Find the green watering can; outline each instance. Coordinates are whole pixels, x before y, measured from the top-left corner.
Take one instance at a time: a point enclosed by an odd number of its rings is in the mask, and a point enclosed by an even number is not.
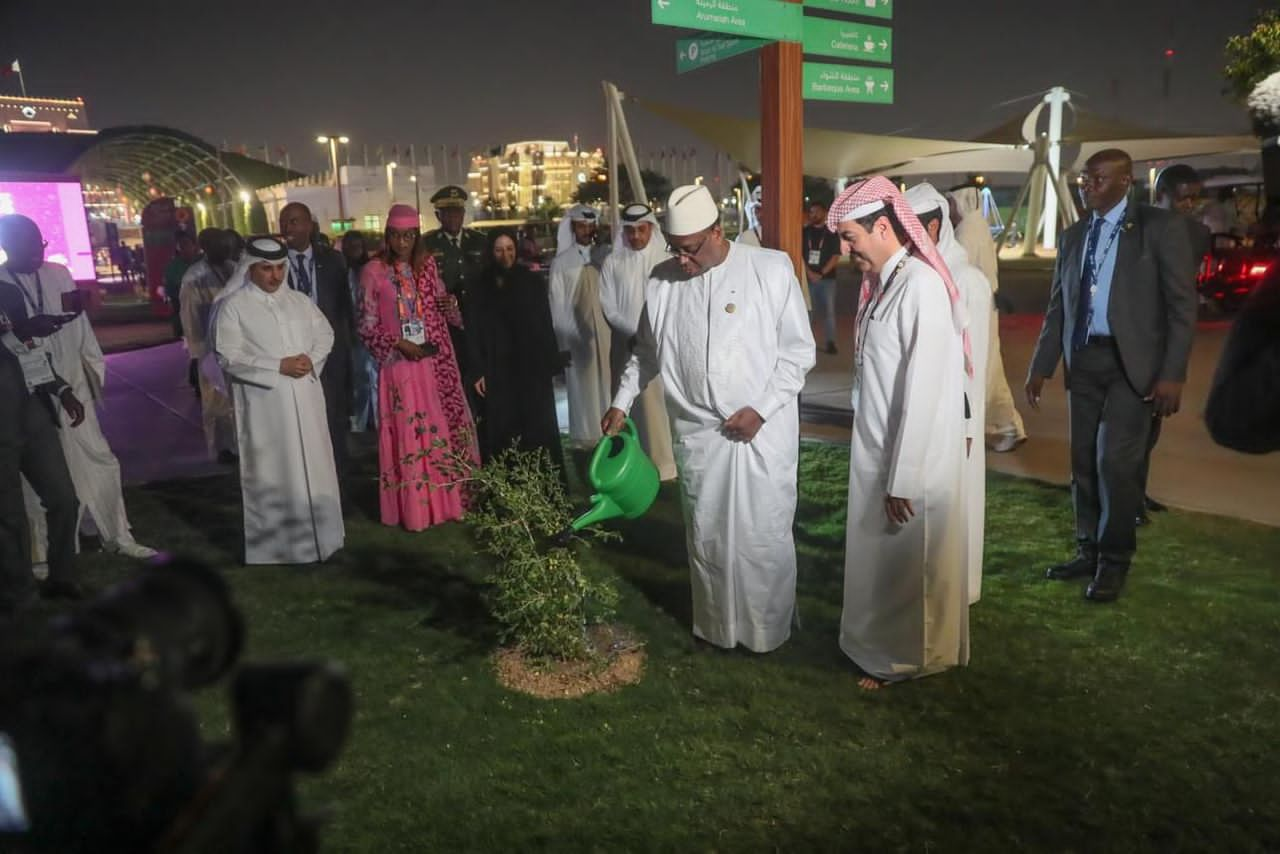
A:
[[[604,436],[595,448],[588,470],[588,478],[595,492],[591,498],[591,508],[574,520],[568,529],[561,534],[560,541],[567,542],[574,532],[606,520],[621,517],[632,519],[642,516],[652,505],[659,491],[660,481],[657,469],[642,449],[634,422],[628,417],[623,428],[616,436]]]

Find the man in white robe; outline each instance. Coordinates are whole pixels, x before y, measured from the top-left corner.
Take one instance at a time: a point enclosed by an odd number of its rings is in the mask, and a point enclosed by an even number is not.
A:
[[[84,527],[86,512],[102,541],[104,550],[139,559],[154,557],[156,550],[135,542],[124,505],[120,465],[103,435],[93,402],[100,402],[106,377],[104,356],[86,314],[81,311],[77,317],[64,325],[48,339],[55,372],[70,385],[77,399],[86,403],[83,423],[71,430],[66,412],[58,412],[63,427],[58,434],[80,506],[81,523]],[[33,314],[59,314],[63,312],[63,294],[72,294],[71,300],[80,301],[82,297],[67,268],[60,264],[46,261],[35,272],[28,274],[7,273],[23,291],[34,309]],[[46,562],[48,531],[44,509],[35,492],[24,479],[24,497],[31,526],[33,561],[38,564]]]
[[[319,378],[335,336],[323,314],[307,296],[283,286],[288,255],[285,245],[271,236],[249,239],[243,258],[213,314],[215,353],[234,395],[239,448],[247,564],[297,564],[323,561],[344,545],[344,528],[333,449],[328,429],[324,393]]]
[[[763,246],[762,239],[761,218],[763,211],[763,185],[757,185],[752,191],[745,205],[746,227],[736,238],[736,242],[749,246],[758,248]]]
[[[966,389],[968,414],[967,457],[965,463],[965,498],[968,520],[968,588],[970,605],[980,600],[985,536],[986,450],[979,428],[985,423],[987,343],[988,324],[994,319],[991,287],[983,272],[969,262],[967,254],[954,238],[948,200],[927,181],[908,189],[905,196],[943,260],[962,296],[969,322],[967,327],[972,349],[973,374]]]
[[[226,464],[234,463],[237,450],[233,408],[231,399],[212,367],[216,367],[209,345],[211,311],[214,302],[223,291],[235,269],[235,264],[231,259],[234,244],[231,234],[221,229],[212,228],[201,231],[199,238],[204,254],[183,276],[180,292],[180,310],[185,343],[191,359],[201,365],[198,373],[202,415],[202,424],[210,457]]]
[[[616,392],[630,355],[644,306],[646,288],[651,271],[659,264],[669,259],[658,221],[647,204],[633,204],[623,209],[620,216],[621,226],[613,250],[602,264],[600,286],[600,299],[603,312],[611,328],[612,343],[611,354],[612,394]],[[677,474],[672,448],[671,429],[664,401],[662,381],[656,377],[637,399],[631,412],[643,448],[658,470],[662,480],[673,480]]]
[[[964,248],[970,262],[986,276],[992,292],[992,308],[987,336],[986,403],[985,420],[979,422],[991,439],[991,449],[999,453],[1009,452],[1026,440],[1027,436],[1022,418],[1016,407],[1006,375],[1000,348],[999,318],[994,305],[994,296],[998,291],[998,251],[983,213],[981,191],[976,187],[962,187],[950,193],[961,221],[955,227],[955,239]],[[971,340],[977,345],[977,339],[971,333]]]
[[[731,243],[724,238],[715,201],[705,186],[691,185],[674,189],[668,203],[666,238],[676,257],[656,267],[651,274],[634,350],[613,403],[601,423],[606,433],[615,434],[622,426],[626,412],[654,377],[661,377],[673,431],[690,563],[694,635],[721,648],[740,645],[760,654],[774,650],[789,638],[795,611],[796,557],[792,529],[796,505],[799,434],[798,395],[816,356],[808,315],[790,257],[783,253]]]
[[[600,267],[609,248],[596,246],[597,214],[590,206],[578,204],[569,210],[560,223],[556,256],[551,263],[549,293],[552,320],[560,350],[569,354],[569,365],[565,370],[570,440],[579,447],[593,447],[600,437],[598,415],[610,398],[610,362],[611,334],[600,303]]]
[[[964,482],[966,432],[964,394],[968,364],[965,309],[957,289],[915,215],[892,183],[879,176],[850,185],[832,206],[827,223],[849,245],[852,257],[864,271],[856,329],[844,600],[839,644],[866,676],[859,684],[870,690],[888,682],[932,674],[968,661],[967,527]]]

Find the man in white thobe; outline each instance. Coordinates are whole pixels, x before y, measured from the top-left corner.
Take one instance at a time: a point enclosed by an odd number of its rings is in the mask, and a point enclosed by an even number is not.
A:
[[[288,254],[285,245],[271,236],[249,239],[244,256],[214,312],[214,346],[218,362],[225,373],[235,401],[244,517],[247,564],[297,564],[323,561],[344,545],[344,528],[333,449],[328,430],[324,395],[319,377],[334,342],[332,327],[309,297],[282,286]]]
[[[968,412],[967,457],[965,463],[965,500],[968,519],[968,592],[970,605],[980,600],[985,536],[986,451],[980,429],[985,422],[987,343],[988,324],[994,319],[991,287],[983,272],[969,262],[967,254],[954,238],[948,200],[927,181],[909,189],[905,196],[943,260],[963,299],[968,319],[968,333],[971,341],[973,373],[966,388],[966,400]]]
[[[799,428],[797,396],[816,357],[807,313],[791,260],[784,253],[728,242],[721,231],[718,206],[705,186],[693,185],[674,189],[668,203],[666,239],[676,257],[652,270],[633,354],[601,427],[611,435],[621,428],[627,410],[653,378],[661,376],[675,442],[691,574],[694,636],[725,649],[741,644],[754,652],[771,652],[789,638],[795,611],[796,557],[792,529],[796,505]]]
[[[610,398],[610,363],[611,333],[601,307],[600,294],[600,268],[609,248],[595,245],[598,215],[590,206],[579,204],[567,211],[559,226],[557,252],[551,264],[549,293],[552,321],[560,350],[569,354],[569,364],[565,371],[570,440],[578,447],[593,447],[600,437],[598,417]]]
[[[1026,440],[1027,434],[1007,380],[1000,348],[999,318],[994,305],[994,296],[998,291],[998,251],[983,213],[981,189],[974,187],[962,187],[950,193],[961,221],[955,227],[955,239],[964,249],[970,262],[984,274],[991,288],[992,306],[987,335],[986,403],[985,420],[977,422],[991,438],[991,449],[999,453],[1009,452]],[[971,332],[971,339],[977,347],[977,340]]]
[[[180,290],[180,310],[185,343],[191,359],[197,361],[202,415],[202,425],[211,458],[226,464],[234,464],[237,451],[233,406],[231,399],[216,374],[216,364],[209,347],[210,315],[213,304],[226,286],[236,267],[231,259],[234,243],[230,233],[216,227],[201,230],[199,239],[205,255],[184,274]]]
[[[891,181],[876,176],[848,187],[832,206],[827,223],[848,244],[855,262],[865,270],[857,314],[844,597],[839,646],[866,675],[860,685],[871,690],[887,682],[923,676],[968,662],[967,522],[964,498],[966,347],[964,306],[957,289],[915,215]]]
[[[66,412],[58,412],[63,427],[58,434],[80,506],[82,528],[86,524],[85,513],[101,538],[104,550],[139,559],[154,557],[155,550],[135,542],[124,505],[120,465],[103,434],[94,405],[85,405],[84,422],[72,430]],[[86,314],[81,311],[76,318],[62,326],[48,341],[55,372],[70,385],[77,399],[87,404],[101,401],[106,367],[104,356]],[[63,294],[72,294],[75,300],[82,298],[68,269],[60,264],[46,261],[33,273],[19,274],[6,269],[4,274],[22,290],[34,314],[59,314],[63,312]],[[32,536],[32,560],[39,565],[47,560],[48,530],[44,509],[35,492],[24,479],[23,489]]]
[[[736,242],[749,246],[758,248],[763,246],[762,237],[761,217],[763,213],[763,185],[757,185],[751,192],[748,200],[745,205],[746,226],[736,239]]]
[[[603,312],[611,328],[612,343],[611,353],[612,394],[616,392],[630,355],[644,306],[646,289],[652,269],[671,257],[665,246],[657,219],[646,204],[634,204],[624,208],[620,215],[621,227],[613,250],[603,263],[600,284],[600,299]],[[673,480],[677,475],[672,446],[670,425],[664,401],[662,381],[656,377],[636,400],[631,413],[643,448],[658,470],[661,480]]]

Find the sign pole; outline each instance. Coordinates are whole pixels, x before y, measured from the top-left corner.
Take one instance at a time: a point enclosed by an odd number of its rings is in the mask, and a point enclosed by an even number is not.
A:
[[[803,152],[802,45],[795,42],[776,42],[761,48],[760,104],[761,126],[761,168],[764,190],[762,230],[763,245],[786,252],[791,257],[807,306],[811,305],[802,254],[803,205]],[[784,0],[795,4],[801,0]]]

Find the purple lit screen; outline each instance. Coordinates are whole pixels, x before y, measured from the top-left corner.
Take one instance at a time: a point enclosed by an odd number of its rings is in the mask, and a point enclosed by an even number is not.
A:
[[[46,260],[62,264],[69,268],[74,279],[78,281],[93,281],[96,277],[81,188],[78,182],[21,182],[0,180],[0,216],[17,213],[27,216],[36,222],[48,244],[45,253]]]

